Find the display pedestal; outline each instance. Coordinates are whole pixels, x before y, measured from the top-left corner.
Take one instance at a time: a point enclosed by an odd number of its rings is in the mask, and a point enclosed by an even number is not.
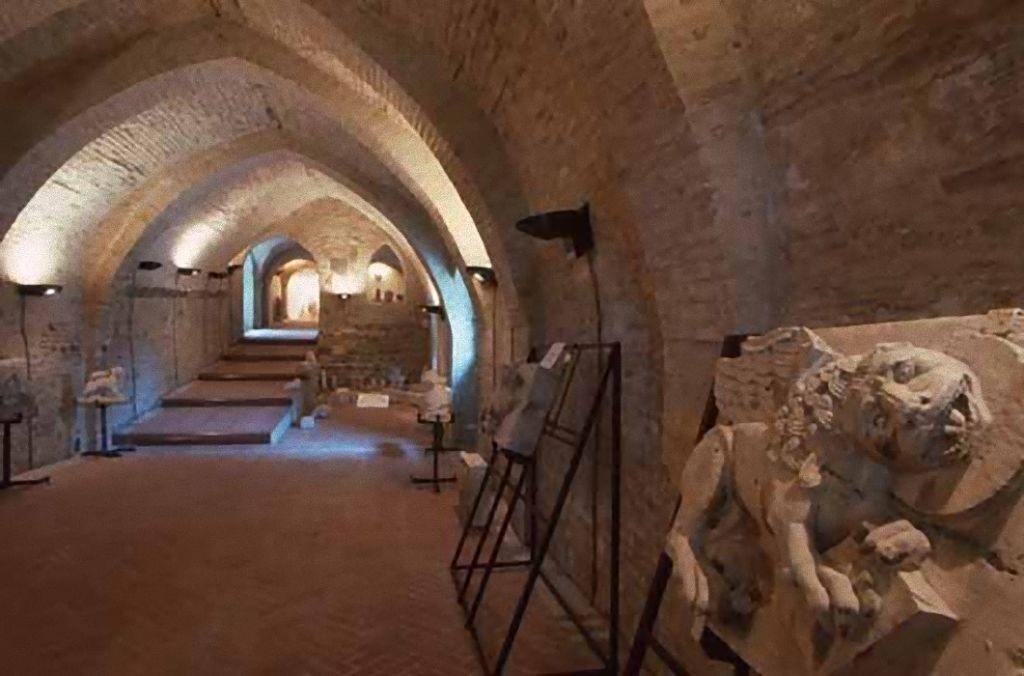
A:
[[[431,420],[418,416],[418,422],[422,424],[431,424],[433,436],[432,445],[424,449],[424,453],[432,455],[432,475],[428,477],[410,477],[411,482],[418,485],[425,484],[433,485],[435,492],[440,493],[440,485],[444,483],[453,483],[457,480],[454,476],[446,477],[439,476],[439,457],[441,453],[458,452],[462,449],[444,446],[444,428],[445,422],[453,422],[453,417],[449,416],[447,421],[442,420],[442,416],[438,415]]]
[[[11,480],[11,425],[21,423],[23,420],[22,415],[17,417],[9,420],[1,420],[3,427],[2,470],[2,477],[0,477],[0,490],[6,489],[18,486],[39,485],[37,484],[49,483],[50,477],[44,477],[39,479],[25,480]]]
[[[93,406],[99,411],[101,426],[101,446],[99,450],[93,451],[87,451],[80,455],[87,457],[93,457],[116,458],[121,457],[122,453],[135,451],[135,447],[121,447],[111,448],[108,437],[107,409],[112,405],[118,405],[127,403],[127,399],[110,402],[100,402],[80,401],[81,404]]]

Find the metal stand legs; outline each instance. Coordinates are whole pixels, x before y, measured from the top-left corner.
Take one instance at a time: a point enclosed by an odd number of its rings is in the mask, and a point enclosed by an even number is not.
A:
[[[432,455],[432,477],[421,477],[411,476],[410,479],[413,484],[428,484],[433,485],[435,492],[440,493],[440,485],[444,483],[453,483],[457,480],[454,476],[444,477],[439,477],[439,457],[441,453],[457,451],[461,449],[445,447],[443,442],[444,438],[444,424],[438,419],[429,422],[432,426],[433,436],[432,445],[424,449],[425,453]],[[423,424],[429,421],[420,419]]]
[[[618,670],[619,590],[619,539],[621,446],[621,349],[618,343],[571,347],[578,355],[582,349],[608,350],[609,359],[593,397],[585,423],[578,434],[559,424],[557,414],[546,422],[545,435],[573,446],[573,451],[542,538],[537,543],[533,526],[535,511],[535,459],[495,448],[451,563],[451,568],[459,588],[458,599],[467,611],[466,626],[471,632],[487,674],[503,674],[538,579],[545,582],[602,663],[602,670],[587,673],[617,674]],[[611,544],[609,576],[609,640],[606,649],[579,620],[547,579],[542,569],[583,456],[600,415],[600,407],[611,389],[612,437],[611,462]],[[474,624],[494,568],[527,567],[529,571],[497,659],[491,667],[486,664]],[[530,522],[530,560],[499,562],[498,557],[518,503],[522,499],[528,503]],[[504,458],[506,465],[503,471],[470,563],[463,565],[459,561],[483,497],[493,477],[499,458]],[[511,484],[512,495],[485,563],[480,562],[501,501]],[[483,576],[471,604],[467,604],[466,595],[477,568],[484,568]],[[530,489],[524,498],[524,486],[529,476]],[[513,481],[513,468],[520,465],[520,471]],[[457,571],[466,571],[459,585]]]
[[[11,479],[11,425],[22,421],[19,419],[11,421],[3,421],[2,475],[0,478],[0,490],[3,490],[18,486],[39,485],[50,481],[50,477],[44,477],[39,479],[25,480],[15,480]]]
[[[101,429],[101,448],[97,451],[88,451],[80,454],[86,457],[94,457],[119,458],[123,452],[133,452],[137,449],[133,447],[118,447],[110,449],[108,440],[107,405],[99,404],[97,407],[100,413]]]

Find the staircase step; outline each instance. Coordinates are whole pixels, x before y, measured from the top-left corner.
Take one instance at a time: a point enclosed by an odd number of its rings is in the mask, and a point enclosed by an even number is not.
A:
[[[215,445],[272,444],[278,441],[291,424],[293,411],[290,406],[224,407],[171,407],[158,409],[148,414],[136,424],[113,435],[114,445],[156,446],[169,445]]]
[[[301,329],[258,329],[247,332],[240,342],[244,344],[272,345],[293,346],[299,345],[306,346],[313,346],[317,343],[319,331],[311,329],[307,330]]]
[[[262,406],[298,406],[301,398],[301,393],[285,388],[286,383],[279,381],[211,381],[200,380],[188,384],[162,398],[162,405],[166,407]]]
[[[307,379],[309,375],[302,362],[292,361],[221,361],[199,375],[199,380],[208,381],[289,381],[297,378],[302,379]]]
[[[257,343],[237,343],[229,348],[222,358],[226,360],[245,361],[277,361],[284,360],[303,361],[306,353],[313,346],[305,345],[280,345]]]

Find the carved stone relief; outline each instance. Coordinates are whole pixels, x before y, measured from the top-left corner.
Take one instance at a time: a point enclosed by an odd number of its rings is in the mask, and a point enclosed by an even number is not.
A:
[[[694,638],[708,626],[762,674],[875,673],[862,656],[885,651],[885,644],[923,631],[938,651],[964,617],[957,609],[962,596],[948,571],[996,550],[1006,503],[1016,504],[1024,469],[1024,352],[1018,339],[1024,316],[1019,310],[992,312],[989,316],[819,330],[787,327],[747,341],[740,358],[719,360],[714,384],[720,422],[693,450],[677,482],[683,502],[665,547],[674,562],[675,593],[682,598]]]
[[[481,428],[485,434],[491,435],[498,446],[522,455],[533,455],[544,425],[546,415],[557,394],[561,378],[561,367],[556,365],[552,368],[546,368],[538,363],[520,363],[505,366],[499,385],[495,390],[490,404],[482,415]]]

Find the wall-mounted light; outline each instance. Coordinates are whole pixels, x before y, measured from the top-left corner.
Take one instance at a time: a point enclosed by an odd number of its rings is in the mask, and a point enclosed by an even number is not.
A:
[[[191,277],[201,275],[202,270],[195,268],[179,267],[176,271],[178,276],[187,276]]]
[[[437,315],[442,320],[446,319],[446,314],[443,306],[439,305],[422,305],[418,308],[425,314]]]
[[[23,296],[54,296],[58,294],[62,291],[62,286],[51,284],[17,284],[18,293]]]
[[[221,280],[226,279],[229,273],[225,272],[207,272],[209,279]]]
[[[154,271],[159,269],[163,267],[162,263],[155,261],[140,261],[138,264],[138,269],[145,271]]]
[[[516,228],[528,235],[542,240],[563,239],[567,253],[581,257],[593,248],[594,243],[588,204],[584,204],[580,209],[548,212],[527,217],[517,222]]]
[[[243,265],[241,264],[231,264],[227,266],[227,271],[228,275],[232,275],[238,270],[242,269]]]
[[[496,275],[492,268],[484,266],[467,266],[466,270],[472,277],[482,284],[490,286],[497,283]]]

